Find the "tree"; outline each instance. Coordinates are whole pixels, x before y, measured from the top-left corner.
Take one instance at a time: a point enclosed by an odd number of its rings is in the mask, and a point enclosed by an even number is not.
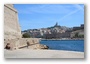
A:
[[[76,32],[75,37],[78,37],[78,33],[77,34]]]
[[[29,33],[25,33],[21,36],[24,38],[30,38],[30,34]]]
[[[84,38],[84,35],[80,35],[77,37],[81,38]]]

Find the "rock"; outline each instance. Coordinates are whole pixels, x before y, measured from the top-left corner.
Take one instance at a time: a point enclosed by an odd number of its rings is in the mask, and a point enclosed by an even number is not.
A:
[[[43,49],[48,49],[49,47],[45,45],[40,44],[40,48]]]
[[[48,46],[44,45],[44,48],[46,49],[50,48]]]
[[[7,43],[6,47],[4,48],[10,50],[11,48],[10,43]]]

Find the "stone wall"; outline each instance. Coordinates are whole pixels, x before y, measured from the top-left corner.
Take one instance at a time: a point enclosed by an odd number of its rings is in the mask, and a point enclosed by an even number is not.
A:
[[[25,48],[24,49],[26,48],[31,49],[47,49],[47,46],[46,45],[42,45],[39,43],[40,39],[38,38],[19,38],[21,39],[17,39],[5,40],[6,43],[10,43],[11,50],[21,49]],[[27,41],[29,44],[29,46],[27,46]],[[6,45],[8,44],[4,44],[4,48]]]
[[[10,39],[21,38],[21,31],[20,26],[18,20],[18,14],[16,10],[13,6],[13,4],[5,4],[4,7],[4,39]]]

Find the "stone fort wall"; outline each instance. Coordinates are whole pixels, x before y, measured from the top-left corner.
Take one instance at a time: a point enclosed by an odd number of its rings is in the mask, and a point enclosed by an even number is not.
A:
[[[18,15],[17,11],[13,6],[13,4],[5,4],[4,7],[4,39],[10,39],[21,38],[21,31],[20,26],[18,20]]]
[[[13,6],[13,4],[5,4],[4,7],[4,48],[6,49],[7,46],[11,48],[9,49],[15,50],[13,49],[27,48],[27,43],[28,41],[30,45],[29,48],[32,49],[41,49],[48,48],[44,45],[41,45],[39,42],[40,39],[36,38],[22,38],[20,26],[18,20],[18,14],[16,10]]]

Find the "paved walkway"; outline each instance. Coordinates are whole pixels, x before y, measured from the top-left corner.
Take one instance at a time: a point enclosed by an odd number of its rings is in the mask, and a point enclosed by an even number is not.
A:
[[[84,53],[82,52],[66,51],[58,50],[36,50],[24,49],[20,49],[18,50],[11,51],[7,50],[4,50],[5,54],[4,52],[5,58],[84,58]]]

